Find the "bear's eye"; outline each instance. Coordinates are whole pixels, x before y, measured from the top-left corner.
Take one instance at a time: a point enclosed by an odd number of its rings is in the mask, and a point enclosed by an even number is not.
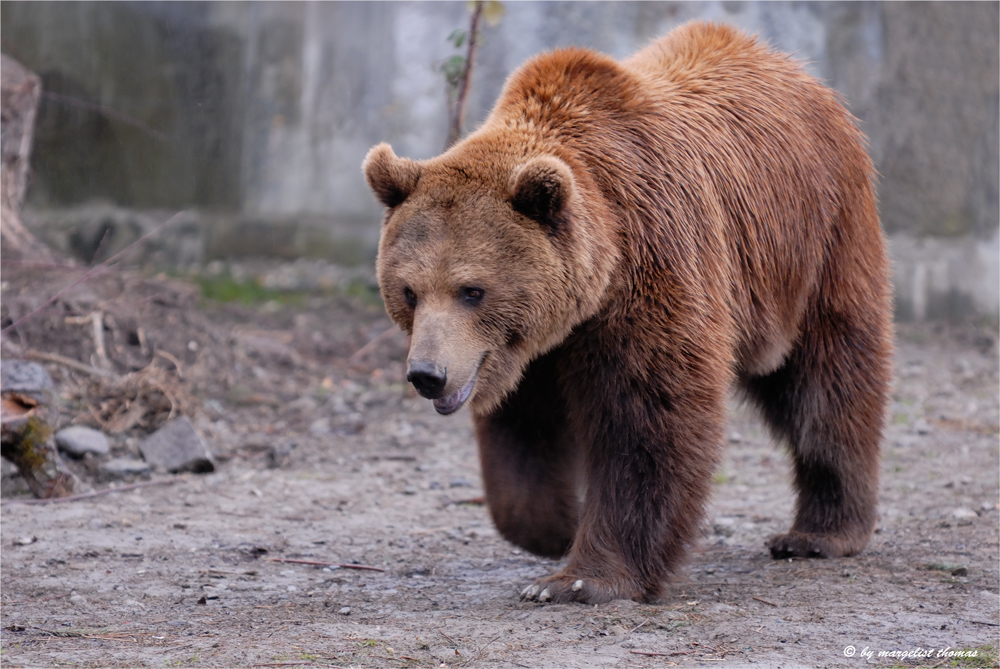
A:
[[[484,295],[484,290],[477,287],[463,287],[459,289],[459,294],[462,301],[471,305],[476,305],[481,301]]]
[[[403,295],[405,300],[407,304],[410,308],[415,308],[417,303],[417,297],[415,293],[408,287],[404,287],[403,291]]]

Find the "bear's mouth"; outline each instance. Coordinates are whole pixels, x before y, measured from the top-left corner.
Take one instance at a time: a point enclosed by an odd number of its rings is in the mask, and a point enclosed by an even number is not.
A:
[[[481,358],[468,382],[461,388],[453,394],[433,400],[433,404],[436,411],[442,415],[448,415],[454,413],[463,406],[470,396],[475,385],[479,371],[486,356],[484,354]]]

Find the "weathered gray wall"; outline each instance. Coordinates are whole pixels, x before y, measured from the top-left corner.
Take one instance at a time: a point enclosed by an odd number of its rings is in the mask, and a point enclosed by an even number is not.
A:
[[[452,29],[467,25],[466,3],[246,3],[44,3],[0,2],[3,49],[41,75],[46,89],[128,114],[163,136],[101,113],[46,98],[40,110],[29,221],[53,220],[45,212],[98,199],[135,209],[196,207],[207,230],[201,258],[253,252],[268,226],[282,239],[310,240],[280,245],[286,255],[305,254],[346,257],[369,254],[377,238],[379,211],[361,179],[359,164],[369,146],[388,140],[400,154],[423,159],[439,152],[445,139],[444,82],[434,66],[456,52],[445,39]],[[754,32],[807,62],[808,69],[842,92],[870,138],[872,154],[881,173],[881,215],[896,258],[897,311],[901,317],[919,318],[1000,311],[998,119],[1000,95],[1000,11],[997,3],[625,2],[508,2],[500,26],[486,29],[474,76],[468,118],[472,126],[486,115],[507,75],[530,55],[558,46],[579,44],[622,58],[684,21],[699,18],[727,21]]]

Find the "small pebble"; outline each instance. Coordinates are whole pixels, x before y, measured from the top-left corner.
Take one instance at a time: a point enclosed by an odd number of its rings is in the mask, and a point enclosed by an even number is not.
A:
[[[951,514],[953,518],[958,519],[970,519],[977,518],[978,516],[975,511],[967,508],[960,508],[954,510]]]
[[[351,607],[347,606],[340,608],[339,613],[342,615],[350,615],[351,611]]]
[[[311,423],[308,429],[309,433],[315,436],[323,436],[331,433],[331,428],[329,420],[326,418],[320,418]]]
[[[453,488],[464,487],[472,487],[472,484],[467,480],[463,478],[455,478],[450,481],[449,487]]]
[[[98,430],[82,426],[71,426],[58,431],[55,435],[55,440],[60,451],[80,459],[87,453],[92,453],[98,455],[105,455],[111,451],[107,437]]]
[[[102,464],[99,468],[99,479],[104,481],[126,479],[134,477],[148,478],[150,472],[150,468],[148,464],[144,462],[127,458],[116,458]]]

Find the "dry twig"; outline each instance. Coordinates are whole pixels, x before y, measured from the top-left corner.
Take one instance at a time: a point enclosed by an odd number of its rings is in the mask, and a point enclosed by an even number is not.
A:
[[[98,369],[89,365],[58,354],[39,351],[31,349],[22,350],[11,342],[5,342],[8,348],[16,355],[32,360],[44,362],[50,362],[64,366],[93,376],[111,379],[117,378],[113,372],[102,369]]]
[[[304,564],[316,566],[336,567],[340,568],[349,569],[365,570],[383,572],[385,569],[373,566],[347,563],[337,563],[297,559],[285,558],[267,558],[267,561],[285,563]]]
[[[27,504],[32,505],[41,504],[71,502],[93,498],[116,492],[122,492],[130,490],[161,485],[169,485],[187,480],[187,476],[177,476],[172,478],[153,481],[147,481],[124,485],[112,488],[75,495],[57,498],[35,499],[8,499],[4,500],[3,504]]]
[[[628,632],[628,634],[631,634],[649,622],[650,621],[649,617]]]
[[[647,656],[666,657],[680,655],[688,655],[688,652],[673,652],[669,653],[651,652],[638,651],[634,650],[628,650],[632,654]]]
[[[366,354],[372,351],[380,342],[397,332],[396,326],[390,326],[366,344],[352,354],[348,359],[348,363],[352,365],[356,363]]]

